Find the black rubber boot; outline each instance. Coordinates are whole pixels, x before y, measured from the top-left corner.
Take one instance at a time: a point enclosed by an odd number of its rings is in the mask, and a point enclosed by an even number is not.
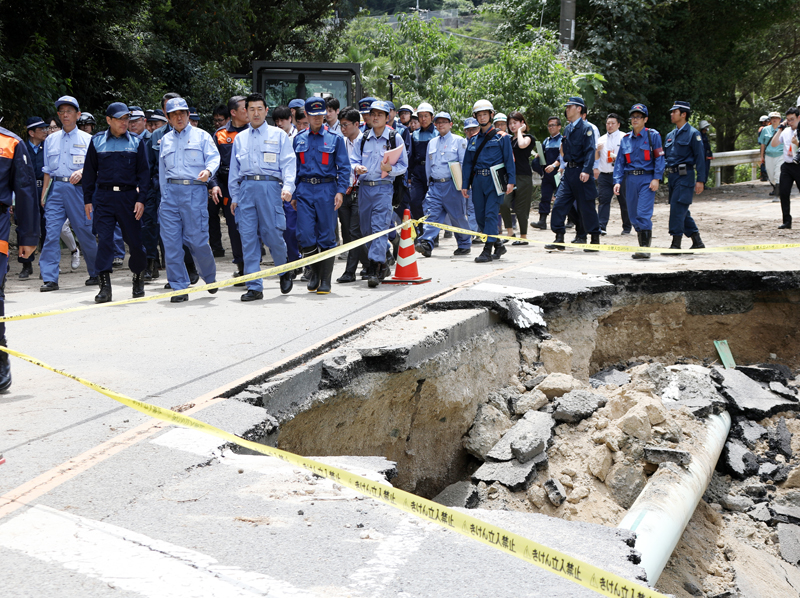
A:
[[[487,241],[484,246],[484,248],[479,256],[474,259],[475,263],[486,263],[492,261],[492,251],[496,243]]]
[[[132,297],[137,298],[144,297],[145,293],[144,290],[144,271],[138,273],[134,273],[132,279]]]
[[[672,235],[672,242],[669,249],[681,249],[682,235]],[[680,253],[667,253],[664,255],[671,256],[676,256],[683,255]]]
[[[652,230],[648,231],[639,231],[637,234],[640,247],[650,247],[650,244],[652,236]],[[637,252],[631,255],[633,259],[650,259],[651,255],[649,252]]]
[[[591,240],[591,244],[594,245],[600,245],[600,233],[592,233],[590,234]],[[597,252],[597,250],[591,249],[584,249],[584,252]]]
[[[700,236],[699,231],[691,236],[692,242],[690,249],[701,249],[706,248]]]
[[[429,242],[425,240],[419,239],[415,245],[415,251],[420,254],[427,258],[431,257],[432,253],[432,248]]]
[[[379,272],[382,264],[371,260],[370,261],[367,271],[368,288],[375,288],[379,286],[382,280],[379,277]]]
[[[331,291],[331,281],[335,258],[331,257],[319,263],[319,269],[320,283],[316,292],[318,294],[329,294]]]
[[[157,259],[151,258],[147,260],[147,266],[145,270],[144,276],[144,280],[146,282],[158,279],[160,276],[159,267],[159,263]]]
[[[288,271],[280,275],[280,290],[282,294],[288,294],[292,290],[293,286],[293,282],[292,271]]]
[[[4,393],[10,388],[12,380],[10,366],[10,357],[8,353],[0,352],[0,393]],[[7,347],[6,339],[0,339],[0,346]]]
[[[320,284],[319,269],[319,263],[315,263],[308,266],[309,270],[308,275],[307,291],[311,292],[316,292]],[[311,257],[318,253],[318,248],[315,246],[302,249],[304,259]]]
[[[235,274],[236,277],[239,277],[244,276],[244,266],[243,262],[236,264],[237,268],[237,272]],[[240,287],[245,286],[246,282],[239,282],[241,283],[236,283],[232,286],[236,287]]]
[[[531,227],[543,230],[547,230],[547,214],[539,214],[539,222],[531,222],[530,225]]]
[[[554,245],[548,244],[543,247],[547,250],[555,250],[564,251],[566,247],[563,245]],[[565,233],[556,233],[554,243],[565,243]]]
[[[33,272],[33,270],[31,262],[24,262],[22,270],[19,275],[18,274],[19,279],[27,279]]]
[[[498,239],[494,245],[494,253],[491,258],[495,260],[500,259],[500,257],[507,252],[507,250],[502,241]]]
[[[99,273],[100,291],[95,297],[95,303],[101,303],[110,302],[112,299],[112,292],[110,278],[110,273]]]

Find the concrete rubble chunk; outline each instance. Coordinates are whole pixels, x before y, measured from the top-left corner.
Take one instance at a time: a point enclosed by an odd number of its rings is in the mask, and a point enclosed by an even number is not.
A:
[[[546,405],[549,402],[545,394],[539,390],[534,389],[519,396],[512,400],[512,407],[514,415],[524,415],[530,411],[537,411]]]
[[[645,447],[644,452],[644,460],[650,463],[657,464],[667,462],[671,462],[685,466],[689,464],[692,458],[691,453],[683,450],[657,447]]]
[[[661,395],[664,389],[669,382],[669,376],[667,371],[662,364],[658,362],[637,366],[631,370],[631,374],[632,382],[637,382],[644,383],[652,387],[657,395]]]
[[[777,382],[784,384],[788,383],[786,377],[778,368],[759,366],[736,366],[736,370],[744,374],[753,380],[764,383]]]
[[[769,438],[768,443],[770,448],[785,456],[787,459],[791,459],[792,455],[792,450],[791,445],[792,435],[787,427],[785,418],[781,416],[775,428],[769,431]]]
[[[771,522],[773,519],[772,515],[768,507],[767,503],[758,503],[749,511],[747,513],[751,518],[757,521],[767,523]]]
[[[783,486],[785,488],[800,488],[800,467],[796,467],[787,474],[787,478]]]
[[[737,495],[728,495],[723,498],[721,503],[723,507],[731,511],[744,512],[750,509],[754,506],[754,501],[748,497]]]
[[[547,454],[543,452],[533,459],[525,463],[521,463],[515,460],[503,462],[485,462],[472,476],[472,480],[476,482],[483,482],[488,485],[497,482],[505,486],[511,491],[527,490],[536,477],[538,468],[543,467],[547,462]]]
[[[591,416],[595,411],[606,404],[607,400],[606,396],[598,395],[586,390],[574,390],[563,395],[556,400],[555,405],[554,418],[558,421],[576,423]]]
[[[523,384],[527,391],[531,391],[548,376],[544,374],[541,374],[529,380],[526,380]]]
[[[499,391],[497,392],[490,392],[487,398],[488,404],[494,407],[501,412],[507,417],[511,418],[511,411],[509,405],[508,395]]]
[[[773,513],[775,520],[785,523],[800,524],[800,507],[789,505],[775,503],[771,503],[770,508]]]
[[[590,383],[595,389],[601,386],[612,385],[622,386],[631,382],[631,376],[627,373],[613,368],[609,368],[599,372],[590,377]]]
[[[479,502],[479,497],[477,487],[472,483],[468,481],[461,481],[450,485],[432,499],[435,502],[450,507],[457,507],[470,509],[476,507]]]
[[[616,423],[617,427],[625,433],[638,439],[644,441],[649,441],[652,437],[652,429],[648,415],[643,406],[637,405],[624,414]]]
[[[324,388],[340,388],[346,385],[363,371],[363,363],[360,353],[354,350],[344,350],[327,357],[322,364],[322,382],[321,386]]]
[[[483,404],[478,407],[478,413],[465,439],[464,446],[468,452],[482,460],[486,460],[486,455],[492,448],[513,425],[509,417],[491,405]]]
[[[686,406],[696,417],[705,417],[711,414],[719,414],[727,408],[727,401],[717,390],[716,385],[710,376],[711,370],[702,366],[692,365],[669,366],[666,370],[668,378],[660,394],[665,407],[672,409]]]
[[[573,390],[582,387],[581,383],[570,375],[559,373],[551,373],[541,382],[535,387],[542,392],[551,400],[561,396]]]
[[[589,456],[587,466],[591,474],[598,478],[601,481],[605,481],[613,462],[611,450],[604,444],[603,444],[592,449]]]
[[[798,400],[796,390],[787,386],[780,382],[770,382],[768,386],[771,391],[790,400]]]
[[[545,368],[548,373],[556,373],[571,374],[572,370],[572,361],[573,351],[571,347],[559,340],[551,339],[542,342],[539,347],[540,359],[543,363]]]
[[[515,297],[505,297],[494,304],[504,320],[515,329],[520,330],[527,330],[538,326],[544,328],[547,326],[542,314],[542,308]]]
[[[784,411],[800,411],[800,402],[790,400],[769,391],[740,371],[715,367],[713,370],[715,377],[718,381],[720,391],[728,400],[729,408],[733,414],[740,414],[751,419],[762,419]]]
[[[777,526],[778,530],[779,546],[781,557],[788,562],[794,565],[800,564],[800,526],[782,523]]]
[[[727,441],[723,450],[722,461],[725,468],[734,478],[743,479],[759,473],[759,465],[756,456],[745,447],[745,445],[735,439]]]
[[[739,438],[750,448],[754,448],[757,442],[768,435],[768,430],[763,426],[750,420],[739,417],[732,427],[732,436]]]
[[[774,463],[770,462],[766,462],[760,464],[757,472],[762,482],[766,482],[768,480],[773,480],[773,477],[778,470],[778,465]]]
[[[561,482],[553,477],[544,482],[543,487],[551,503],[558,508],[567,498],[565,489]]]
[[[626,509],[630,508],[644,488],[647,482],[646,478],[641,467],[619,463],[613,467],[606,478],[605,483],[615,501],[621,506]]]
[[[507,431],[497,444],[487,453],[487,460],[500,462],[515,459],[522,463],[527,462],[545,450],[550,439],[555,422],[549,414],[534,411],[530,411]]]

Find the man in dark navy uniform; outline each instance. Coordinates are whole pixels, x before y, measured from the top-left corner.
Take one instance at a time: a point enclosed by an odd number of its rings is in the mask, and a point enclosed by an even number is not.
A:
[[[0,127],[0,316],[4,316],[4,290],[8,261],[8,242],[10,230],[10,220],[9,209],[12,204],[12,192],[14,196],[14,211],[19,245],[18,256],[22,258],[31,257],[39,240],[39,224],[38,195],[35,176],[30,157],[24,142],[10,131]],[[3,351],[0,355],[0,392],[6,392],[11,387],[11,377],[9,355]],[[6,347],[5,323],[0,321],[0,345]]]
[[[34,116],[27,119],[26,127],[28,136],[26,149],[27,149],[30,161],[33,166],[36,179],[37,192],[41,194],[44,175],[42,171],[44,164],[44,156],[43,147],[44,141],[47,136],[47,125],[41,117]],[[18,262],[22,264],[22,270],[19,274],[19,279],[27,279],[33,272],[32,266],[35,256],[35,252],[26,258],[20,257],[17,258]],[[40,232],[44,230],[44,208],[39,202],[40,228]],[[40,242],[43,243],[44,239],[40,236]]]
[[[144,271],[147,264],[147,259],[142,240],[142,217],[150,179],[150,175],[145,147],[141,139],[127,131],[130,112],[125,104],[116,102],[109,105],[106,111],[106,119],[110,129],[94,136],[89,146],[84,167],[83,184],[86,217],[94,220],[94,227],[99,240],[96,263],[100,279],[100,291],[95,298],[96,304],[112,301],[111,276],[114,253],[114,233],[116,225],[120,227],[122,235],[130,250],[129,267],[133,274],[132,285],[133,298],[144,296]]]

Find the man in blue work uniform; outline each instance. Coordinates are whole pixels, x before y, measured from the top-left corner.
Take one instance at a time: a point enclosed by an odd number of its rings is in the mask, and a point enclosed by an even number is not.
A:
[[[472,191],[470,190],[465,200],[466,212],[469,225],[469,230],[474,231],[478,231],[474,205],[472,199]],[[470,139],[479,133],[480,129],[480,125],[474,117],[469,117],[464,120],[463,125],[466,140],[468,145]],[[480,244],[480,237],[472,237],[472,244]]]
[[[184,258],[184,243],[189,249],[205,284],[216,282],[216,267],[208,236],[207,203],[207,180],[217,172],[220,161],[219,154],[209,134],[189,124],[189,108],[184,98],[173,98],[166,103],[166,111],[172,130],[162,137],[159,158],[159,181],[162,197],[158,215],[165,255],[168,283],[173,290],[182,290],[188,288],[190,281]],[[172,296],[170,301],[176,303],[188,300],[188,294]],[[210,293],[216,293],[217,289],[211,289]]]
[[[378,99],[370,96],[361,99],[358,103],[358,108],[359,112],[362,116],[364,122],[359,127],[362,133],[368,131],[372,125],[371,113],[370,113],[372,104]]]
[[[549,135],[542,145],[544,156],[537,156],[533,162],[532,168],[542,177],[541,188],[541,197],[538,209],[539,221],[530,223],[531,227],[547,230],[547,218],[551,210],[551,201],[557,187],[554,177],[559,173],[561,140],[561,119],[554,116],[548,119],[547,126]]]
[[[586,105],[581,97],[571,97],[565,105],[565,114],[569,122],[562,137],[561,152],[563,164],[565,168],[554,202],[551,218],[551,230],[556,234],[555,243],[564,243],[565,228],[565,220],[575,202],[580,214],[584,234],[591,234],[591,244],[600,244],[600,226],[595,204],[597,190],[593,176],[593,169],[595,158],[596,140],[592,126],[583,119],[581,115]],[[546,249],[565,250],[564,245],[545,245]]]
[[[614,194],[619,195],[624,184],[629,219],[637,234],[640,247],[650,247],[652,236],[652,217],[656,193],[664,173],[665,162],[661,136],[657,130],[646,128],[649,113],[647,107],[642,102],[633,105],[629,112],[632,130],[622,137],[614,166]],[[637,252],[632,255],[632,259],[650,259],[650,252]]]
[[[463,163],[467,143],[465,139],[451,133],[452,120],[448,112],[440,112],[435,115],[434,122],[439,135],[428,143],[425,167],[427,180],[429,185],[425,204],[429,222],[443,223],[448,216],[453,226],[469,230],[465,206],[465,199],[454,185],[450,167],[451,163]],[[416,251],[427,257],[431,256],[435,239],[440,229],[429,225],[416,243]],[[471,250],[471,236],[456,232],[455,236],[458,246],[453,255],[457,256],[470,254]]]
[[[26,127],[28,136],[26,149],[36,177],[37,197],[41,194],[44,175],[42,171],[44,160],[43,143],[47,136],[47,125],[41,117],[34,116],[27,119]],[[33,272],[32,266],[35,256],[35,251],[28,257],[17,257],[18,262],[22,264],[22,270],[18,275],[20,279],[27,279]],[[37,199],[38,211],[40,216],[39,223],[41,232],[45,230],[44,208]],[[39,242],[44,242],[42,237]]]
[[[433,123],[434,112],[431,104],[422,102],[417,109],[417,113],[421,126],[411,134],[411,145],[409,153],[409,162],[408,177],[410,200],[410,212],[413,219],[420,219],[425,212],[424,202],[428,189],[428,180],[425,166],[428,143],[438,135]]]
[[[244,262],[244,273],[249,274],[260,271],[261,241],[267,245],[276,267],[287,263],[287,248],[283,234],[286,228],[286,217],[283,204],[289,202],[295,189],[296,169],[295,156],[289,136],[280,128],[266,124],[267,108],[263,94],[253,92],[245,100],[249,121],[248,128],[237,134],[232,148],[228,186],[232,203],[231,209],[235,216],[241,238]],[[246,302],[263,299],[263,279],[247,281],[247,292],[241,296],[241,300]],[[283,294],[289,293],[293,288],[292,271],[280,275],[280,289]]]
[[[65,220],[69,219],[85,256],[89,277],[85,282],[86,287],[99,284],[95,263],[97,247],[90,220],[86,218],[81,183],[84,162],[91,136],[77,128],[76,123],[81,114],[77,100],[70,96],[63,96],[54,103],[63,129],[48,136],[44,144],[43,189],[40,200],[45,205],[46,235],[39,262],[43,283],[39,290],[43,292],[58,290],[59,265],[61,256],[60,241],[61,231]],[[52,189],[48,197],[47,191],[52,180]]]
[[[17,225],[18,257],[23,259],[32,256],[39,239],[39,211],[37,207],[39,192],[37,191],[36,180],[31,160],[24,142],[16,135],[4,128],[0,127],[0,317],[4,316],[5,280],[8,268],[10,221],[9,209],[14,201],[14,217]],[[3,352],[0,356],[0,392],[6,392],[10,387],[12,381],[8,354]],[[5,323],[0,321],[0,345],[6,348]]]
[[[701,249],[705,247],[700,236],[698,228],[690,213],[689,209],[695,193],[699,195],[703,192],[708,174],[701,133],[687,122],[691,112],[690,104],[685,101],[675,101],[670,113],[671,121],[677,127],[667,134],[664,149],[669,188],[670,217],[669,222],[669,233],[672,237],[671,249],[680,249],[683,234],[692,239],[691,249]]]
[[[392,200],[394,179],[406,172],[408,165],[407,153],[403,150],[394,166],[383,162],[384,155],[389,149],[401,147],[405,150],[405,145],[401,136],[387,126],[390,107],[383,101],[374,101],[369,116],[373,126],[356,141],[351,158],[354,173],[359,177],[359,208],[361,231],[364,237],[387,229],[391,226],[392,210]],[[368,286],[372,288],[379,286],[382,280],[391,273],[386,263],[388,247],[388,236],[382,236],[370,242],[368,250],[369,264],[367,271]],[[388,175],[381,177],[382,171]]]
[[[297,113],[300,112],[302,113],[305,105],[305,99],[296,98],[289,101],[288,107],[291,113],[291,120],[293,125],[298,129],[297,124]]]
[[[294,138],[293,144],[297,162],[297,184],[292,203],[297,211],[297,236],[305,258],[336,247],[337,211],[342,204],[344,194],[347,190],[350,178],[351,170],[347,149],[342,136],[331,132],[322,124],[327,111],[325,100],[316,97],[306,100],[305,111],[309,119],[309,129],[303,131]],[[335,257],[311,265],[312,272],[307,285],[308,291],[327,295],[331,289],[331,279]]]
[[[473,105],[473,117],[478,121],[480,132],[468,140],[462,171],[462,196],[468,200],[471,187],[478,231],[488,235],[497,234],[498,229],[499,209],[504,196],[497,193],[490,168],[504,163],[507,176],[506,193],[512,193],[516,180],[511,142],[509,135],[502,135],[492,126],[493,106],[488,100],[480,100]],[[479,263],[483,263],[498,259],[507,251],[500,240],[495,237],[488,236],[482,253],[474,260]]]
[[[109,105],[106,111],[106,119],[110,129],[93,137],[87,152],[83,178],[84,200],[86,217],[93,220],[98,239],[98,246],[96,263],[100,280],[100,291],[95,298],[95,303],[103,303],[112,301],[111,276],[114,253],[114,238],[116,226],[120,227],[122,236],[129,247],[131,255],[128,265],[133,274],[132,283],[132,297],[144,297],[144,271],[147,260],[141,238],[141,220],[144,210],[144,202],[149,184],[149,171],[145,146],[139,138],[128,131],[130,112],[125,104],[116,102]]]

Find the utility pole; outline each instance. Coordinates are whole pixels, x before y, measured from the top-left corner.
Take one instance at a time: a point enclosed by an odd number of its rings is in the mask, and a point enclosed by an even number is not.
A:
[[[561,0],[560,31],[560,43],[563,51],[567,51],[574,48],[575,36],[575,26],[576,0]]]

